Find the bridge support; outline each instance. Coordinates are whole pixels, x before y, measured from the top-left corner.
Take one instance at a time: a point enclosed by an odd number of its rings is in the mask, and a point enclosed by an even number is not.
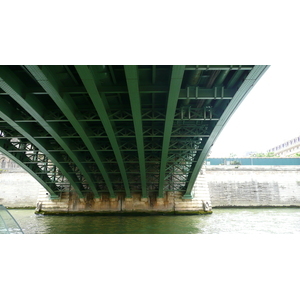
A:
[[[206,168],[202,167],[190,196],[179,192],[165,192],[163,197],[158,197],[158,193],[150,192],[148,197],[143,197],[142,193],[132,193],[132,197],[126,197],[126,193],[117,193],[115,198],[110,197],[109,193],[104,193],[96,199],[92,193],[85,194],[84,198],[80,198],[75,191],[61,193],[56,199],[52,197],[42,189],[39,195],[37,203],[36,213],[41,214],[203,214],[212,213],[212,209],[209,191],[206,179]]]

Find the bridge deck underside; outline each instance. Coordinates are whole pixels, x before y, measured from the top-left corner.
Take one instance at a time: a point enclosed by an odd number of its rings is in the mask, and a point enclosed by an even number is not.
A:
[[[100,197],[102,193],[109,193],[110,197],[115,197],[117,193],[124,193],[126,198],[136,192],[147,198],[151,193],[162,198],[165,191],[180,191],[189,195],[202,163],[215,139],[231,114],[267,67],[263,66],[122,66],[115,65],[104,66],[51,66],[0,66],[0,151],[8,155],[27,170],[55,196],[62,191],[74,190],[82,197],[91,191],[95,197]]]

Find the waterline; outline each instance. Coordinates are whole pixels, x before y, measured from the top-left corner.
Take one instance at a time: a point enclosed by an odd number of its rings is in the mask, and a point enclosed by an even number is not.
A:
[[[35,215],[33,210],[12,209],[10,211],[21,227],[25,234],[226,234],[230,233],[247,234],[289,234],[300,233],[300,208],[215,208],[212,214],[206,215],[178,216],[81,216],[53,216]]]

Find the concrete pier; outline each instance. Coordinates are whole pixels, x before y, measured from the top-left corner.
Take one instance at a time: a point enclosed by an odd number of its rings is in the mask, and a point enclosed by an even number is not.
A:
[[[210,201],[198,199],[186,200],[182,198],[182,193],[178,192],[166,192],[164,198],[156,198],[152,197],[146,198],[141,198],[141,194],[136,193],[132,195],[132,198],[125,198],[123,194],[117,194],[117,198],[109,198],[108,194],[103,194],[101,198],[95,199],[91,195],[87,195],[84,199],[79,199],[76,193],[72,192],[67,193],[62,193],[59,199],[51,199],[46,195],[40,194],[37,204],[36,213],[45,214],[128,214],[206,214],[212,212]]]

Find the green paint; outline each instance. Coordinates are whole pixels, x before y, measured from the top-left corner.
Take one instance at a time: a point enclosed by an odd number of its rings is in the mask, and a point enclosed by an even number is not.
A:
[[[2,80],[0,82],[0,86],[3,90],[7,91],[10,96],[20,105],[48,131],[63,148],[76,163],[78,163],[78,158],[76,158],[76,154],[72,152],[70,148],[65,144],[58,131],[59,129],[54,130],[55,124],[50,124],[46,122],[42,116],[46,109],[38,100],[34,95],[28,95],[28,94],[24,97],[22,96],[22,92],[25,88],[21,81],[6,67],[0,67],[0,76]],[[77,193],[82,197],[81,189],[84,189],[80,185],[75,182],[79,179],[74,175],[69,175],[73,172],[71,170],[68,166],[64,167],[62,164],[58,164],[60,170],[69,181],[72,186]],[[36,140],[32,139],[33,142],[36,146]],[[39,144],[44,144],[41,140]],[[46,154],[50,155],[48,152],[44,152]],[[82,167],[81,163],[78,168]],[[17,113],[12,113],[15,115]],[[44,147],[45,149],[48,147]]]
[[[183,191],[186,202],[192,198],[191,191],[204,160],[211,147],[229,118],[268,66],[201,66],[117,66],[72,66],[54,65],[50,66],[0,66],[0,96],[4,97],[4,101],[0,105],[0,110],[6,117],[0,120],[0,133],[1,139],[8,142],[13,138],[19,138],[19,147],[31,147],[36,154],[39,150],[45,157],[55,165],[37,170],[35,154],[27,162],[24,148],[5,148],[17,159],[24,162],[37,177],[44,178],[44,184],[53,184],[53,191],[58,189],[60,180],[68,179],[73,188],[80,196],[91,190],[97,198],[100,192],[109,193],[113,199],[117,191],[123,193],[128,198],[135,192],[141,192],[142,197],[162,198],[166,191]],[[56,177],[58,168],[61,172],[61,177]]]
[[[87,136],[83,122],[78,122],[77,118],[75,114],[78,110],[75,105],[70,96],[66,94],[63,98],[59,92],[59,82],[55,78],[54,74],[46,67],[40,68],[37,66],[27,66],[27,68],[49,95],[61,110],[66,116],[91,153],[104,178],[110,193],[112,197],[114,197],[114,193],[106,171],[89,137]],[[85,173],[85,177],[95,196],[97,199],[99,196],[99,194],[94,183],[90,174]]]
[[[16,163],[26,171],[34,178],[48,191],[50,195],[57,196],[54,190],[55,188],[55,186],[47,184],[46,184],[45,180],[45,176],[39,176],[36,174],[36,170],[33,166],[29,167],[25,164],[23,163],[26,162],[26,158],[22,156],[22,160],[18,159],[18,158],[11,154],[5,145],[5,141],[4,140],[0,140],[0,151],[5,155]],[[29,160],[28,157],[27,160]]]
[[[125,66],[125,72],[128,88],[133,118],[136,137],[137,148],[138,153],[140,170],[142,187],[142,198],[148,198],[146,187],[146,176],[145,153],[144,146],[143,129],[143,125],[141,111],[141,103],[139,90],[138,79],[138,70],[137,66]]]
[[[245,97],[260,78],[265,72],[268,68],[268,66],[254,66],[252,70],[249,74],[246,79],[237,91],[235,95],[228,105],[225,107],[219,120],[213,129],[201,153],[190,177],[189,180],[186,191],[186,195],[190,195],[193,187],[203,164],[208,154],[210,149],[219,135],[226,124],[234,112],[241,103]]]
[[[131,198],[131,194],[130,192],[128,180],[125,168],[123,159],[115,133],[113,129],[110,121],[102,98],[99,93],[93,76],[91,72],[87,66],[76,66],[76,70],[77,70],[90,97],[101,120],[106,132],[118,163],[125,189],[126,193],[126,197]]]
[[[172,71],[170,86],[167,105],[167,109],[164,128],[163,142],[162,149],[160,165],[160,169],[159,188],[158,197],[161,198],[163,197],[163,190],[165,181],[166,165],[167,165],[168,153],[172,131],[174,117],[176,110],[177,103],[184,72],[184,66],[173,66]]]

